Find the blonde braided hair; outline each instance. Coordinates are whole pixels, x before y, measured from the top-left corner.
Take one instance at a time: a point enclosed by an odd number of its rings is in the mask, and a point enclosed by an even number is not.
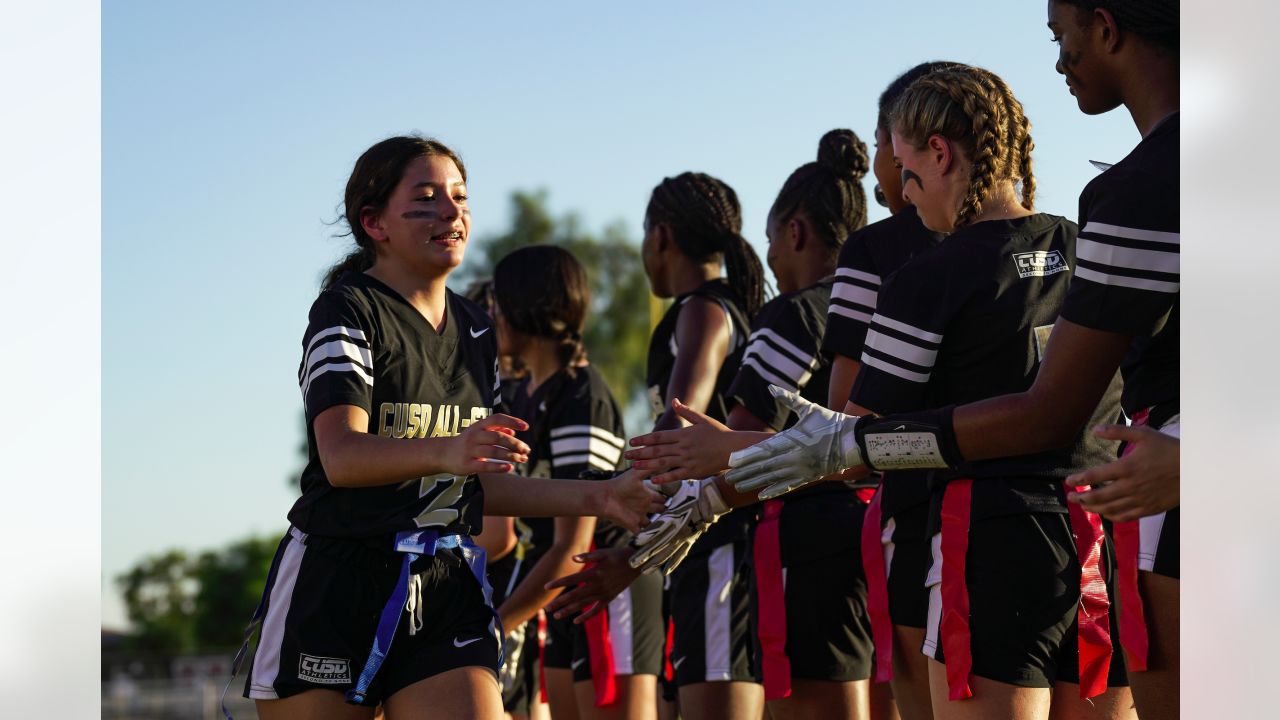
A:
[[[1030,124],[1021,105],[1005,82],[993,73],[980,68],[963,66],[926,75],[915,81],[899,98],[890,114],[892,130],[918,148],[923,148],[931,135],[941,135],[957,145],[971,163],[969,185],[953,223],[957,229],[974,221],[1000,181],[1019,181],[1022,186],[1022,206],[1033,210],[1035,187],[1031,155],[1034,145],[1030,133]]]

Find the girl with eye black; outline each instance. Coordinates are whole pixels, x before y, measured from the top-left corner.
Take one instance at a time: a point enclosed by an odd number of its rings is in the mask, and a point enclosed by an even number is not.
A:
[[[359,248],[331,270],[311,311],[298,378],[308,422],[309,461],[301,479],[302,495],[289,513],[291,526],[277,551],[254,622],[263,622],[245,689],[262,718],[371,718],[380,703],[389,720],[420,716],[500,718],[503,712],[496,679],[500,656],[500,625],[490,603],[483,551],[470,540],[483,514],[601,516],[633,531],[662,503],[635,472],[604,482],[534,480],[505,473],[528,458],[529,447],[514,435],[528,426],[519,419],[491,412],[497,400],[496,348],[493,327],[482,309],[446,289],[447,276],[461,262],[471,226],[464,166],[456,154],[436,140],[395,136],[376,144],[359,157],[347,185],[344,215]]]

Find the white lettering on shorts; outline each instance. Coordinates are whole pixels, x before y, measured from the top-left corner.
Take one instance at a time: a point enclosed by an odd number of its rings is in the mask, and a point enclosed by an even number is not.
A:
[[[336,684],[351,683],[350,663],[347,659],[311,656],[306,654],[300,654],[298,674],[299,679],[321,684]]]
[[[1024,279],[1030,277],[1044,277],[1068,270],[1067,263],[1059,250],[1051,251],[1037,251],[1018,253],[1012,255],[1020,277]]]

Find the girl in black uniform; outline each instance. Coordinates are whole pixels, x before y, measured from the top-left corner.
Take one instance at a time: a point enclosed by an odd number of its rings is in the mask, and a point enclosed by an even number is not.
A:
[[[800,468],[815,479],[833,469],[862,464],[874,467],[958,467],[969,461],[1043,451],[1065,445],[1088,420],[1119,368],[1125,377],[1123,408],[1134,420],[1156,427],[1176,426],[1179,394],[1178,375],[1179,224],[1178,203],[1179,114],[1178,7],[1176,0],[1141,2],[1055,0],[1049,4],[1049,26],[1061,48],[1058,67],[1085,113],[1097,114],[1125,105],[1143,138],[1131,154],[1091,182],[1081,196],[1078,264],[1035,383],[1027,390],[957,407],[879,418],[827,417],[823,430],[808,433],[806,450],[796,450],[786,437],[735,460],[739,479],[761,478],[761,473]],[[1177,717],[1179,698],[1178,512],[1175,508],[1114,529],[1120,638],[1140,713],[1154,717]],[[910,445],[891,441],[906,426],[916,438]],[[1086,492],[1077,498],[1086,509],[1091,503]]]
[[[752,532],[761,667],[769,713],[773,718],[831,716],[867,718],[867,683],[872,659],[856,530],[865,507],[854,488],[840,483],[831,484],[766,504]],[[842,239],[866,224],[866,201],[860,182],[869,165],[866,147],[850,130],[834,130],[820,140],[818,160],[798,168],[787,180],[770,210],[766,233],[770,240],[769,262],[784,294],[766,304],[755,317],[740,368],[726,394],[730,407],[727,425],[738,430],[775,432],[790,423],[790,412],[767,391],[772,382],[819,400],[825,397],[831,361],[818,347],[826,323],[836,258]],[[677,404],[677,415],[711,431],[702,438],[715,443],[724,425],[702,413]],[[569,612],[607,598],[582,588],[566,593],[566,603],[551,606]],[[602,561],[601,569],[559,580],[556,585],[573,586],[577,581],[606,571],[611,554],[597,553],[587,557]],[[628,582],[638,570],[618,569],[607,583],[614,587]],[[726,495],[721,500],[740,507],[755,503],[755,497]],[[644,449],[627,452],[641,467],[648,463]],[[704,540],[687,532],[681,542],[694,548]],[[670,505],[660,523],[683,511]],[[685,477],[686,467],[667,471]]]
[[[741,208],[735,192],[724,182],[703,173],[687,172],[665,179],[654,188],[646,211],[642,258],[654,295],[675,300],[650,337],[647,380],[656,429],[679,427],[683,422],[672,407],[675,400],[724,421],[728,412],[726,392],[736,372],[749,331],[750,319],[764,302],[764,281],[762,264],[741,234]],[[666,698],[672,699],[670,688],[679,687],[680,714],[689,720],[713,717],[752,717],[759,714],[763,699],[752,645],[750,559],[747,543],[751,513],[738,513],[724,519],[722,530],[702,538],[680,570],[671,576],[666,600],[673,629]]]
[[[541,245],[518,249],[499,261],[493,274],[499,351],[515,356],[529,372],[511,393],[510,413],[529,422],[529,429],[516,435],[531,447],[523,472],[533,477],[576,477],[589,470],[611,474],[621,468],[625,434],[620,408],[599,372],[587,362],[582,337],[590,301],[586,272],[569,252],[556,246]],[[547,622],[544,667],[550,709],[554,718],[652,718],[664,636],[661,619],[661,578],[650,576],[636,583],[614,600],[600,620],[584,626],[553,618]],[[521,524],[531,529],[531,549],[517,582],[497,608],[505,628],[528,623],[558,592],[544,588],[547,582],[574,569],[571,557],[592,549],[623,546],[632,536],[624,528],[592,518],[525,518]],[[525,644],[530,658],[536,656],[536,641]],[[536,623],[527,633],[532,640]]]
[[[1070,266],[1074,264],[1076,226],[1060,217],[1032,213],[1035,185],[1031,169],[1032,144],[1023,110],[1002,80],[985,71],[969,68],[929,74],[915,81],[896,104],[891,116],[895,157],[901,164],[905,196],[915,203],[926,226],[950,234],[938,247],[912,258],[881,288],[851,402],[892,413],[969,401],[1025,389],[1034,381],[1051,325],[1066,294]],[[1069,517],[1061,479],[1104,458],[1111,446],[1079,430],[1068,447],[1025,456],[968,463],[958,472],[936,473],[932,478],[930,598],[924,650],[929,657],[934,715],[941,718],[1049,717],[1051,703],[1055,717],[1133,717],[1128,693],[1110,648],[1101,523],[1077,511]],[[904,422],[881,438],[898,452],[931,452]],[[1113,418],[1118,409],[1118,381],[1092,412],[1095,422]],[[746,468],[743,457],[769,451],[767,443],[736,455],[732,464]],[[735,469],[728,476],[743,488],[760,487],[759,477],[743,482]],[[867,446],[874,458],[880,445]]]
[[[496,676],[500,653],[498,623],[489,604],[483,553],[468,537],[480,528],[480,514],[600,515],[634,530],[660,502],[635,473],[607,482],[529,480],[505,473],[527,458],[528,446],[513,435],[527,426],[516,418],[491,413],[497,399],[496,346],[490,322],[482,309],[446,289],[447,274],[461,262],[470,227],[464,166],[453,152],[435,140],[396,136],[372,146],[357,162],[346,188],[346,218],[359,248],[330,271],[311,310],[298,377],[308,420],[309,461],[302,478],[302,495],[289,514],[291,525],[276,554],[256,620],[262,619],[262,632],[245,689],[263,718],[370,718],[380,702],[388,717],[421,717],[427,708],[442,717],[502,717]]]
[[[868,613],[876,645],[876,683],[890,682],[898,711],[905,720],[927,720],[932,717],[926,659],[917,651],[923,641],[928,598],[923,583],[930,561],[927,531],[928,492],[926,471],[902,471],[892,473],[872,500],[862,529],[861,550],[868,587]],[[893,104],[912,82],[930,72],[959,67],[957,63],[938,61],[919,64],[895,79],[879,97],[874,165],[878,197],[893,215],[853,234],[841,250],[822,348],[834,356],[826,404],[830,409],[859,415],[869,412],[848,401],[850,393],[861,366],[860,360],[881,284],[914,255],[937,246],[943,236],[923,226],[913,205],[903,199],[901,175],[893,160],[888,114]]]

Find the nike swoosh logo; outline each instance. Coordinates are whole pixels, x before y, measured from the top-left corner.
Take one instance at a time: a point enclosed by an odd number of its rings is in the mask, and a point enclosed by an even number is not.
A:
[[[686,657],[682,657],[672,661],[672,665],[673,669],[678,669],[681,664],[685,661]]]
[[[479,637],[460,642],[458,638],[455,637],[452,642],[455,648],[461,648],[471,644],[478,641],[483,639]]]
[[[571,662],[571,669],[576,670],[584,661],[585,663],[586,658],[580,658]]]
[[[478,338],[487,332],[490,328],[486,327],[481,329],[478,333],[473,326],[469,331],[473,339]]]
[[[899,425],[898,427],[894,428],[894,431],[906,430],[905,425]]]

